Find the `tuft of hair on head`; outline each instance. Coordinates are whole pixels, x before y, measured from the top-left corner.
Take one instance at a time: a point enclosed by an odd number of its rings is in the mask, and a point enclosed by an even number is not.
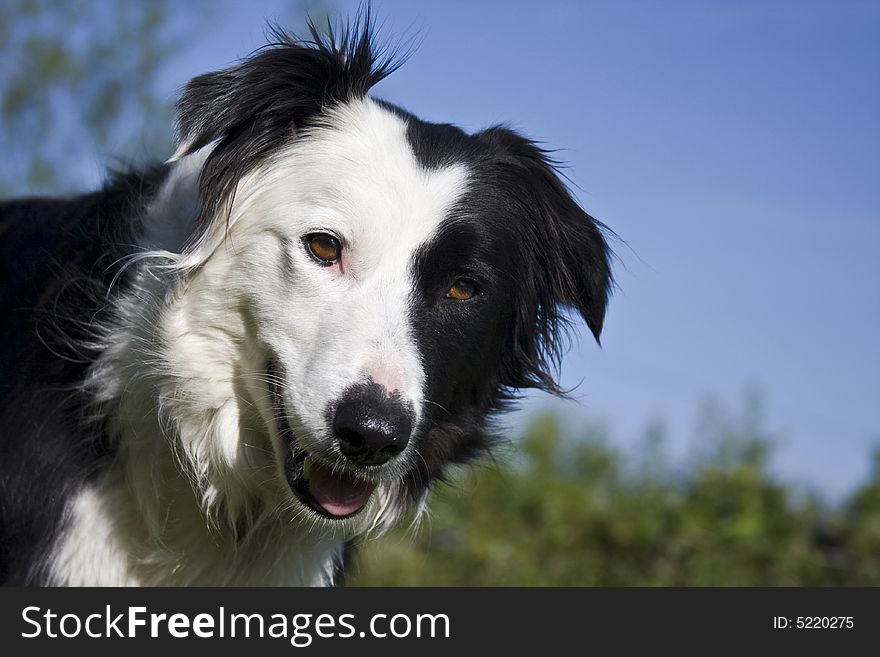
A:
[[[312,20],[308,22],[309,38],[300,38],[276,26],[270,26],[271,41],[234,67],[198,76],[187,84],[177,104],[177,151],[172,159],[183,157],[209,145],[213,146],[200,175],[201,207],[191,239],[191,244],[219,217],[228,216],[237,182],[326,110],[338,105],[366,96],[371,88],[399,67],[407,57],[396,49],[378,45],[374,21],[368,8],[361,11],[354,20],[335,29],[329,19],[323,32]]]

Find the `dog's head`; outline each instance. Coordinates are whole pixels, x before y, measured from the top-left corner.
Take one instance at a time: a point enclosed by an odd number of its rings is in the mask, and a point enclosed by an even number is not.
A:
[[[610,286],[609,253],[600,225],[575,203],[543,150],[504,126],[469,135],[453,125],[429,123],[366,93],[394,67],[376,56],[367,26],[334,39],[313,34],[314,44],[284,38],[236,67],[196,78],[188,85],[179,104],[179,160],[199,158],[200,210],[182,257],[189,269],[178,294],[179,318],[172,323],[187,346],[177,352],[201,355],[189,385],[210,388],[208,371],[228,365],[236,412],[215,425],[228,427],[212,450],[228,461],[226,480],[258,481],[246,473],[260,470],[285,490],[276,505],[320,526],[355,532],[389,521],[420,500],[450,464],[463,462],[488,448],[487,420],[520,390],[535,387],[558,392],[553,376],[564,306],[579,312],[598,341]]]

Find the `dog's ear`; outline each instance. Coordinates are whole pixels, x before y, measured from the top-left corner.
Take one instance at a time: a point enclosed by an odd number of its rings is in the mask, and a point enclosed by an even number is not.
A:
[[[229,203],[237,181],[270,155],[276,148],[325,109],[366,95],[370,88],[400,65],[393,55],[375,47],[371,21],[368,13],[352,24],[344,27],[338,35],[330,27],[323,33],[310,23],[311,40],[302,41],[278,29],[272,31],[275,41],[235,67],[197,77],[188,83],[177,105],[177,159],[210,144],[215,145],[202,170],[201,187],[203,206],[201,220],[210,221],[223,203]]]
[[[496,127],[480,133],[480,138],[491,144],[496,155],[497,172],[516,207],[516,213],[525,217],[522,226],[527,251],[522,254],[524,277],[521,284],[523,302],[513,327],[513,387],[538,387],[560,393],[550,370],[561,358],[560,332],[566,321],[559,311],[560,306],[574,309],[582,316],[595,339],[599,342],[610,292],[613,284],[610,264],[611,252],[605,237],[605,226],[585,212],[573,198],[546,152],[531,141],[504,127]]]

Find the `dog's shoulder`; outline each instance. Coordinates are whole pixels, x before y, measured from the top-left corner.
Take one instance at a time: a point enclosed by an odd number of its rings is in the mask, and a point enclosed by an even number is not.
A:
[[[0,584],[31,584],[46,580],[39,563],[64,521],[66,500],[108,460],[109,448],[99,429],[84,421],[79,387],[91,362],[85,334],[102,313],[113,312],[105,296],[125,247],[132,245],[139,209],[149,200],[160,178],[155,174],[134,174],[114,177],[100,191],[64,198],[23,198],[0,201],[0,417]]]
[[[41,324],[50,321],[74,330],[79,319],[99,310],[106,298],[106,292],[124,258],[133,247],[143,209],[156,192],[166,172],[164,166],[143,172],[112,176],[103,188],[95,192],[62,198],[34,197],[0,201],[0,318],[0,404],[3,391],[45,370],[25,369],[25,364],[36,356],[51,359],[59,355],[52,345],[46,343],[52,331],[41,330]]]

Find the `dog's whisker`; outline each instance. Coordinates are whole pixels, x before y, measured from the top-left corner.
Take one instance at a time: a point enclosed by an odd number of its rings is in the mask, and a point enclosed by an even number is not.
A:
[[[436,406],[442,410],[449,415],[451,415],[451,412],[446,408],[440,404],[425,398],[424,397],[423,402],[429,404]]]

